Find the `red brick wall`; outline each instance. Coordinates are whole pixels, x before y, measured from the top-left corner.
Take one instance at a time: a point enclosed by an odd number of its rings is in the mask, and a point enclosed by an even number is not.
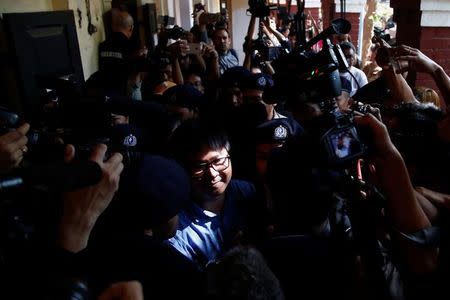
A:
[[[355,46],[357,49],[358,47],[358,41],[360,18],[360,13],[347,13],[346,12],[345,17],[351,24],[351,28],[350,35],[352,42]],[[340,17],[340,13],[336,13],[336,18],[338,18]]]
[[[360,14],[358,13],[346,13],[345,17],[351,24],[352,28],[350,34],[352,41],[352,43],[356,46],[354,47],[358,47],[358,36],[359,32]],[[305,8],[305,13],[309,10],[311,14],[317,23],[319,21],[320,9],[322,9],[318,7],[316,8]],[[291,9],[291,13],[296,13],[297,11],[297,6],[292,4]],[[336,12],[335,16],[336,18],[340,17],[340,13]]]
[[[319,19],[319,13],[320,7],[316,7],[318,8],[305,8],[305,14],[306,14],[308,10],[309,12],[310,10],[311,14],[317,23]],[[295,14],[297,11],[297,6],[293,4],[292,3],[291,10],[291,14]]]
[[[444,68],[447,74],[450,74],[450,28],[446,27],[422,27],[421,31],[420,50],[426,55],[435,61]],[[438,90],[432,78],[428,74],[418,73],[417,76],[416,86],[424,86],[432,88]]]

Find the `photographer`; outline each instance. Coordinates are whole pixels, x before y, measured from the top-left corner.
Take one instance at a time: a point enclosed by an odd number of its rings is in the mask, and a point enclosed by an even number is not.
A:
[[[413,188],[410,181],[406,166],[401,155],[390,140],[386,127],[374,117],[370,114],[362,117],[356,117],[355,121],[359,126],[369,128],[370,130],[373,143],[373,154],[370,158],[376,169],[377,177],[379,184],[387,199],[387,209],[389,218],[393,228],[398,232],[407,233],[413,233],[432,226],[415,197]],[[404,240],[402,236],[396,236],[400,247],[405,250],[406,255],[405,259],[409,270],[416,273],[428,272],[434,269],[436,265],[437,249],[433,247],[429,249],[419,247],[407,240]]]
[[[213,33],[212,38],[215,50],[217,52],[218,56],[219,71],[221,76],[227,69],[239,65],[239,60],[237,54],[235,50],[231,48],[231,39],[228,30],[225,28],[217,28]]]
[[[245,54],[243,65],[244,67],[253,72],[264,72],[268,74],[273,75],[275,71],[270,63],[277,58],[281,54],[280,50],[282,46],[286,54],[290,49],[288,40],[283,34],[276,30],[274,22],[272,18],[266,15],[260,16],[261,11],[256,12],[249,8],[249,12],[253,12],[250,19],[246,37],[243,45],[243,49]],[[255,41],[253,38],[255,31],[256,18],[259,18],[259,26],[258,37]],[[266,10],[264,14],[268,13]]]
[[[419,50],[405,45],[401,45],[401,46],[394,49],[393,52],[394,56],[397,60],[407,62],[406,64],[402,63],[396,73],[402,73],[409,70],[414,71],[426,73],[432,76],[440,91],[444,98],[447,108],[450,103],[450,77],[447,75],[442,67],[425,55]]]
[[[112,12],[112,32],[111,36],[99,45],[99,70],[97,75],[92,77],[92,81],[93,79],[100,81],[93,84],[101,86],[107,92],[132,96],[137,100],[143,100],[140,91],[142,80],[138,65],[143,65],[148,51],[144,48],[138,49],[131,39],[133,33],[134,25],[133,19],[129,13],[115,8]]]
[[[419,50],[405,45],[402,45],[392,50],[394,56],[398,61],[399,68],[396,72],[413,71],[428,73],[433,78],[443,97],[447,111],[442,118],[434,122],[434,137],[437,141],[425,145],[427,151],[423,158],[424,165],[428,167],[425,172],[422,170],[416,171],[425,180],[417,181],[416,196],[426,213],[431,222],[441,228],[442,236],[440,240],[440,248],[438,269],[434,281],[433,289],[428,297],[445,298],[449,297],[449,291],[446,285],[450,277],[449,271],[449,252],[450,246],[448,240],[448,229],[450,229],[448,207],[448,195],[450,192],[448,185],[449,175],[448,168],[450,161],[449,157],[450,127],[449,103],[450,97],[450,79],[441,66],[428,57]]]
[[[348,192],[349,186],[335,186],[338,174],[329,169],[311,168],[311,152],[319,149],[307,149],[307,144],[301,143],[296,147],[292,144],[282,153],[269,161],[269,183],[273,198],[275,217],[275,238],[269,241],[265,251],[270,266],[285,288],[286,296],[296,298],[313,293],[318,296],[316,288],[320,286],[329,286],[331,290],[320,290],[321,295],[339,297],[354,294],[359,282],[363,282],[370,277],[361,278],[356,269],[349,268],[349,264],[354,266],[359,248],[354,250],[355,244],[348,244],[345,237],[349,233],[345,207],[358,199],[349,197],[344,206],[335,198],[342,190]],[[390,286],[388,292],[398,294],[403,287],[398,281],[390,277],[389,271],[392,257],[399,259],[401,274],[410,277],[427,274],[435,269],[438,249],[432,245],[425,246],[417,244],[406,238],[403,234],[413,234],[428,229],[431,225],[416,198],[403,159],[391,141],[385,126],[372,115],[355,116],[355,122],[359,128],[365,128],[370,132],[371,150],[367,160],[374,165],[377,185],[386,196],[385,214],[392,231],[392,241],[396,252],[389,252],[383,271]],[[366,297],[370,291],[364,288],[362,297]],[[362,266],[365,271],[370,272],[367,266]],[[362,231],[363,236],[371,233]],[[289,275],[295,270],[296,276]],[[370,218],[365,215],[359,218]],[[373,201],[371,197],[365,201]],[[352,219],[351,227],[355,226]],[[299,287],[299,282],[305,283]],[[297,175],[292,176],[285,173]]]

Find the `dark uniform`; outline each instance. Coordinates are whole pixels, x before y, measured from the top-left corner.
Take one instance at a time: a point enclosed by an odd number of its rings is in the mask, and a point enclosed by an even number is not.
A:
[[[99,73],[101,77],[103,87],[110,91],[125,95],[126,89],[127,79],[130,69],[130,59],[135,49],[134,43],[130,40],[121,32],[113,32],[110,39],[106,40],[99,45]]]

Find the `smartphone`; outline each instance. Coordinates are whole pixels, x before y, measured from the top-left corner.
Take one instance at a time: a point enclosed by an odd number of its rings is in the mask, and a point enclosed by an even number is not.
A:
[[[277,29],[276,27],[276,23],[274,19],[273,18],[269,18],[269,25],[271,29],[275,30]]]
[[[189,49],[188,54],[201,54],[202,48],[202,44],[200,43],[188,43]]]

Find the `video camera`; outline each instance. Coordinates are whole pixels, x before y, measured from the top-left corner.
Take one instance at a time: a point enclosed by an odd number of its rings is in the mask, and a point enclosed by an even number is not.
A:
[[[165,31],[169,39],[176,40],[180,39],[185,33],[185,30],[177,25],[175,25],[175,26],[169,29],[165,29]]]
[[[280,47],[273,45],[268,44],[264,37],[263,32],[259,28],[258,37],[255,41],[254,39],[254,44],[253,49],[258,51],[254,58],[258,64],[262,64],[267,61],[273,61],[279,58],[282,53],[283,47]],[[278,9],[278,5],[266,5],[264,0],[248,0],[249,8],[246,10],[252,14],[250,15],[260,18],[264,18],[270,16],[270,12]]]
[[[286,7],[279,7],[278,12],[278,19],[282,20],[283,25],[287,25],[294,21],[294,16],[288,12],[288,11]]]
[[[278,59],[284,53],[282,47],[273,46],[269,46],[267,45],[262,37],[259,37],[255,42],[253,49],[259,51],[255,54],[254,58],[257,64],[262,64],[268,61],[273,61]]]
[[[332,34],[340,33],[344,34],[349,32],[352,26],[346,19],[337,19],[332,21],[332,25],[307,43],[294,50],[288,56],[274,64],[276,72],[274,78],[281,91],[285,93],[284,97],[288,106],[296,107],[301,103],[312,103],[319,106],[321,114],[310,122],[309,135],[312,148],[321,151],[313,151],[315,155],[319,154],[316,162],[331,166],[338,167],[346,165],[365,155],[367,148],[360,138],[353,121],[353,115],[340,112],[337,108],[335,97],[341,96],[341,81],[339,71],[348,69],[346,60],[339,45],[333,45],[329,39]],[[310,48],[320,40],[323,40],[323,49],[315,54]]]
[[[270,16],[271,11],[279,10],[277,5],[266,5],[265,0],[249,0],[248,3],[249,7],[247,10],[251,15],[257,17],[261,18],[265,17]]]
[[[373,32],[374,36],[380,38],[386,42],[391,46],[395,46],[396,42],[396,40],[391,38],[390,34],[385,32],[382,28],[378,27],[375,26]]]
[[[390,35],[387,33],[385,33],[383,29],[375,26],[373,30],[374,36],[378,37],[384,40],[389,43],[390,39]]]
[[[24,166],[31,167],[38,164],[63,162],[64,144],[74,144],[76,151],[75,160],[80,161],[87,160],[94,146],[99,143],[107,144],[108,148],[107,157],[114,152],[120,152],[124,158],[124,164],[131,164],[139,160],[142,149],[148,147],[144,142],[145,138],[142,138],[144,129],[139,129],[130,125],[112,125],[112,113],[129,116],[139,110],[146,110],[142,107],[138,107],[129,99],[119,99],[107,97],[101,98],[81,97],[73,101],[69,99],[61,99],[55,118],[61,127],[55,128],[49,128],[46,120],[35,124],[31,124],[31,128],[27,135],[28,139],[28,151],[24,158]],[[20,126],[22,120],[16,113],[0,107],[0,136]]]

